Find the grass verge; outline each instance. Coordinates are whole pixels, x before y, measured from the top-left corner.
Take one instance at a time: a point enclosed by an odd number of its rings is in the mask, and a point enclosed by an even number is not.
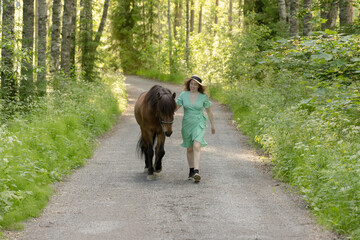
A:
[[[16,230],[23,227],[21,222],[30,217],[37,217],[53,192],[51,184],[56,181],[60,181],[66,175],[83,164],[87,159],[91,157],[95,146],[95,137],[99,136],[109,130],[115,123],[119,114],[126,107],[126,97],[124,81],[124,76],[116,74],[107,74],[102,77],[102,82],[89,83],[85,82],[69,82],[62,92],[52,92],[46,97],[36,102],[30,113],[18,113],[0,126],[0,228]]]

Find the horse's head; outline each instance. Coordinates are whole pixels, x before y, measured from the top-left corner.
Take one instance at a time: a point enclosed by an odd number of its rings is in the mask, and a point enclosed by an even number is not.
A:
[[[166,93],[164,94],[158,93],[158,102],[157,107],[159,119],[161,126],[163,131],[167,137],[170,137],[172,133],[172,126],[174,119],[174,115],[176,107],[175,96],[176,98],[176,93],[171,94],[171,91],[170,93]]]

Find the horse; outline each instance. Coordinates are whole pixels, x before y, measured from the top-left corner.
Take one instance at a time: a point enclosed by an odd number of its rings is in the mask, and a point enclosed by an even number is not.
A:
[[[175,96],[176,98],[176,92],[172,93],[170,90],[159,85],[154,85],[149,91],[141,93],[135,104],[134,113],[136,120],[141,130],[141,135],[137,144],[137,151],[141,153],[141,156],[145,156],[145,172],[147,168],[148,175],[148,179],[152,179],[154,175],[154,172],[159,173],[162,169],[162,159],[165,154],[164,146],[166,137],[170,137],[172,133],[172,126],[174,119],[174,115],[176,107]],[[153,158],[155,152],[155,163],[153,166]],[[154,153],[154,145],[156,142],[155,151]]]

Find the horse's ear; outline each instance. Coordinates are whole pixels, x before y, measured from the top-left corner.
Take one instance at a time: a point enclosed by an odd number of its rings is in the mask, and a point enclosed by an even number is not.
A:
[[[173,98],[175,99],[176,95],[175,91],[173,94]]]
[[[161,95],[159,91],[157,94],[158,99],[160,100],[161,99]]]

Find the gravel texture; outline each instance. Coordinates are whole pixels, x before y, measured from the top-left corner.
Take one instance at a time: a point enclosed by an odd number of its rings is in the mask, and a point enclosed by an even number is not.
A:
[[[318,239],[337,239],[336,235],[319,227],[309,213],[304,202],[285,185],[273,179],[269,167],[258,153],[248,145],[247,140],[232,124],[232,116],[226,107],[213,101],[213,106],[216,134],[212,136],[210,127],[207,128],[205,138],[209,145],[202,149],[201,182],[196,184],[187,179],[188,169],[186,158],[186,150],[180,146],[181,140],[181,120],[183,112],[182,108],[176,113],[172,136],[166,139],[165,146],[166,153],[163,162],[163,171],[152,181],[147,181],[147,174],[143,172],[144,162],[136,153],[136,144],[140,135],[140,131],[133,114],[134,103],[141,92],[149,90],[154,84],[160,84],[179,94],[183,88],[178,86],[149,80],[134,76],[127,76],[126,84],[129,96],[128,107],[121,117],[121,121],[105,136],[100,140],[99,145],[93,156],[84,166],[60,183],[56,184],[56,192],[40,217],[27,221],[24,231],[6,233],[9,239],[39,240],[44,239],[54,240],[143,239],[188,239],[256,239],[260,240],[272,239],[276,240],[287,239],[311,240]]]

